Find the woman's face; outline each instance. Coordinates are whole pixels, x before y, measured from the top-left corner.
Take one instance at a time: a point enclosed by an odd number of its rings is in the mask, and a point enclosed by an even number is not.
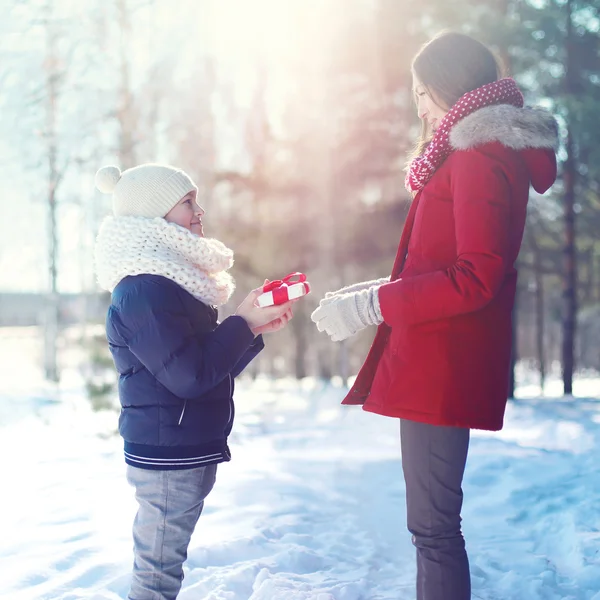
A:
[[[427,89],[418,79],[418,78],[413,72],[413,91],[417,107],[418,117],[422,120],[426,122],[430,130],[435,132],[441,121],[448,112],[448,110],[440,106],[441,102],[436,102]]]
[[[182,198],[164,217],[166,221],[180,225],[200,237],[204,237],[202,218],[205,213],[204,209],[199,206],[196,201],[196,192],[192,191]]]

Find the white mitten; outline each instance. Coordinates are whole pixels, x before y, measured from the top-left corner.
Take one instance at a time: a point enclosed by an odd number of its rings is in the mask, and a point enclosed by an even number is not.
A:
[[[350,337],[369,325],[378,325],[383,322],[379,304],[378,291],[379,286],[372,286],[367,289],[337,295],[322,301],[319,307],[312,313],[311,318],[317,325],[318,331],[324,331],[331,337],[332,341],[341,341]]]
[[[360,282],[346,286],[335,291],[328,292],[325,294],[325,298],[329,298],[333,296],[338,295],[345,293],[360,291],[364,289],[367,289],[373,286],[379,286],[389,282],[391,277],[387,276],[389,277],[373,280]]]

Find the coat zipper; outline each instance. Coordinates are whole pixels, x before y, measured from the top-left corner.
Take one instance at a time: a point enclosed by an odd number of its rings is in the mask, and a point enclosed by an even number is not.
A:
[[[183,407],[178,423],[178,425],[181,425],[182,421],[187,405],[188,400],[186,399],[185,398]]]
[[[232,408],[233,399],[232,398],[232,379],[231,374],[228,375],[229,379],[229,394],[228,398],[229,404],[229,415],[227,424],[227,428],[229,428],[231,424],[232,420],[233,413]]]
[[[228,428],[232,420],[232,401],[233,403],[232,396],[232,380],[231,375],[228,375],[229,379],[229,394],[228,398],[229,404],[229,414],[227,424]],[[178,425],[181,425],[183,418],[187,405],[188,400],[186,398],[178,421]]]

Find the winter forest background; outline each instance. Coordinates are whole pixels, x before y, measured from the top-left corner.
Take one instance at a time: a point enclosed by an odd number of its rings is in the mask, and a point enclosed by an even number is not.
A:
[[[525,91],[528,103],[543,105],[555,111],[561,126],[560,177],[552,191],[542,198],[532,194],[529,220],[521,256],[514,357],[542,382],[549,374],[564,375],[565,393],[571,393],[573,372],[600,368],[600,248],[596,233],[600,220],[600,3],[569,0],[493,1],[297,0],[176,0],[2,0],[4,17],[0,25],[0,74],[2,219],[0,226],[0,320],[2,325],[38,325],[45,333],[44,365],[49,380],[59,379],[68,326],[101,323],[107,298],[99,298],[92,263],[93,242],[100,222],[110,209],[110,199],[94,190],[93,177],[99,166],[113,163],[124,169],[148,161],[168,162],[188,170],[199,184],[209,234],[235,248],[238,292],[228,307],[231,311],[249,288],[292,271],[306,271],[315,293],[300,305],[289,330],[273,338],[253,370],[271,374],[348,379],[364,359],[372,331],[338,346],[319,334],[307,318],[323,292],[359,280],[388,275],[410,198],[403,189],[403,167],[419,128],[411,96],[410,59],[427,37],[446,27],[471,33],[492,44]],[[102,344],[85,327],[77,339],[87,347],[95,364],[103,365]]]
[[[191,545],[181,600],[414,600],[414,553],[404,519],[404,495],[397,422],[339,405],[347,385],[364,359],[374,330],[337,345],[318,332],[308,317],[324,293],[341,285],[389,275],[410,200],[403,186],[405,161],[420,128],[411,96],[410,60],[422,43],[443,28],[465,31],[491,44],[525,92],[527,103],[545,106],[555,113],[560,125],[559,180],[544,197],[532,193],[522,251],[515,318],[514,374],[504,430],[494,433],[473,431],[465,484],[464,528],[472,566],[473,597],[482,600],[600,600],[600,482],[597,457],[600,447],[600,25],[599,0],[0,0],[0,463],[6,486],[0,496],[0,598],[8,600],[122,600],[128,592],[134,500],[126,482],[117,422],[116,377],[102,329],[108,298],[96,285],[92,250],[99,224],[110,209],[110,198],[93,189],[97,168],[114,163],[123,169],[151,160],[183,167],[199,185],[206,232],[234,249],[237,292],[221,315],[231,313],[250,288],[293,271],[307,272],[314,292],[296,305],[295,317],[286,331],[273,335],[236,390],[236,423],[230,440],[234,459],[223,466]]]
[[[422,1],[376,0],[279,1],[275,0],[111,0],[2,0],[4,8],[0,34],[0,78],[2,201],[0,280],[2,325],[39,325],[45,332],[45,366],[49,380],[59,379],[66,325],[101,323],[106,298],[98,299],[91,252],[100,220],[108,213],[111,199],[94,190],[93,177],[99,165],[116,164],[124,169],[143,162],[160,161],[186,168],[199,184],[209,234],[235,248],[238,292],[228,307],[230,311],[250,287],[297,270],[308,273],[315,293],[299,306],[291,328],[272,339],[254,370],[276,375],[350,377],[364,359],[372,331],[341,345],[332,344],[309,323],[309,313],[325,291],[355,281],[388,275],[410,198],[403,189],[403,167],[419,128],[411,96],[410,61],[418,46],[440,29],[451,28],[474,34],[492,45],[526,93],[528,103],[544,105],[555,112],[561,125],[560,180],[544,198],[532,194],[528,226],[520,260],[515,353],[520,364],[535,368],[542,382],[549,373],[564,374],[565,392],[571,394],[573,372],[600,368],[600,248],[596,234],[600,219],[600,3],[559,0]],[[100,361],[101,347],[84,331],[79,338]]]

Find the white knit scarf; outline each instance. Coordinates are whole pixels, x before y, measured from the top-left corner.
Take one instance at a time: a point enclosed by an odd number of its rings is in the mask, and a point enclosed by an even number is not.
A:
[[[172,280],[205,304],[220,306],[227,302],[234,290],[234,280],[227,271],[233,264],[233,251],[216,239],[202,238],[180,226],[166,221],[162,218],[151,218],[131,216],[110,217],[103,221],[96,240],[95,253],[96,272],[100,286],[111,292],[122,279],[128,276],[144,274],[158,275]]]

